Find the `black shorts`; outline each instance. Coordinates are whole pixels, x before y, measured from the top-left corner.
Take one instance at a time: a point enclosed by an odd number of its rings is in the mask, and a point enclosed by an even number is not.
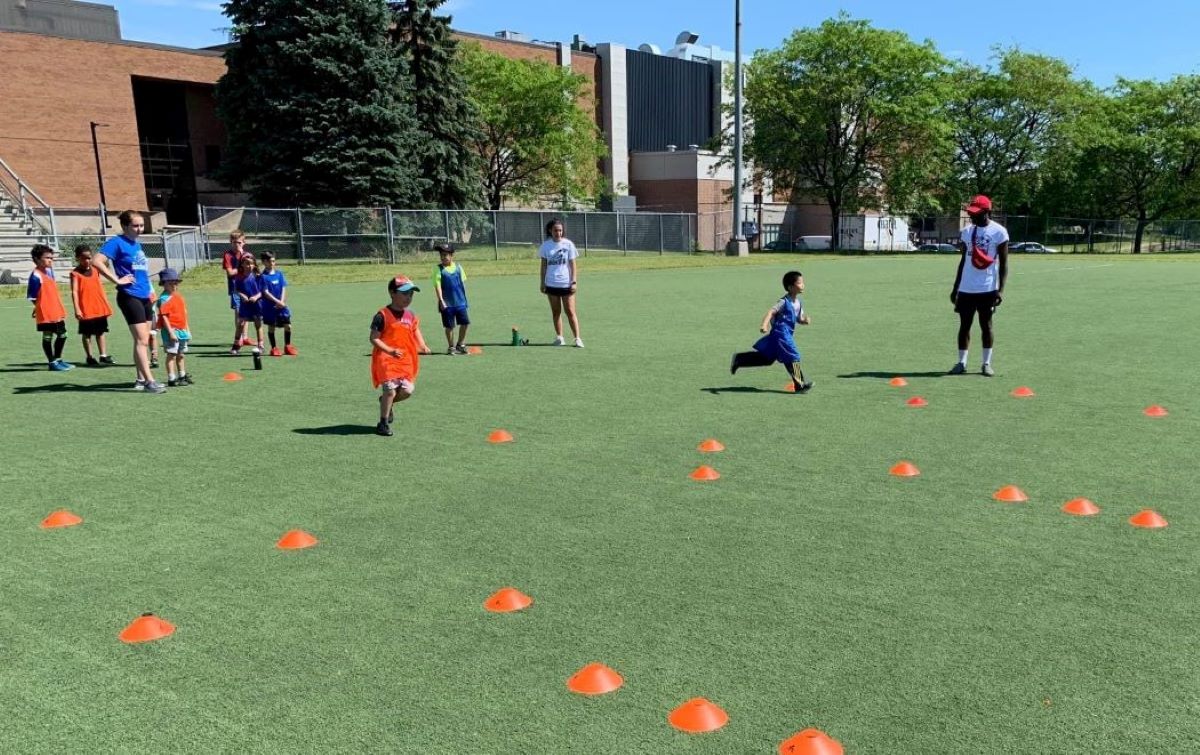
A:
[[[992,292],[972,293],[962,292],[958,293],[955,304],[955,311],[960,314],[972,313],[987,314],[995,313],[998,291],[990,291]]]
[[[58,322],[40,323],[36,325],[37,332],[52,334],[61,336],[66,334],[67,330],[65,321],[56,321]]]
[[[271,326],[289,326],[291,323],[291,319],[290,315],[279,315],[271,319],[264,315],[263,320],[264,324]]]
[[[154,322],[153,306],[150,299],[133,297],[122,291],[117,293],[117,304],[127,324],[132,325],[143,323],[150,323]]]
[[[86,319],[78,322],[78,334],[85,337],[92,336],[98,336],[108,332],[108,317],[100,317],[98,318]]]
[[[563,288],[546,286],[546,294],[550,296],[567,297],[575,294],[575,290],[571,288]]]

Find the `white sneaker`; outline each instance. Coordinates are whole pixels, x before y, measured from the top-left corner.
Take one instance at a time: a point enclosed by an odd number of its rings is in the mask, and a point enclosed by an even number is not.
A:
[[[560,336],[556,336],[552,344],[552,345],[557,346],[564,346],[565,342],[563,336],[559,335]]]
[[[584,348],[584,344],[581,339],[581,338],[576,337],[574,341],[574,346],[578,348]]]

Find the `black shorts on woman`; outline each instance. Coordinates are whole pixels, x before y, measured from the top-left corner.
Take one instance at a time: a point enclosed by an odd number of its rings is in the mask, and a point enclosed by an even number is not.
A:
[[[152,323],[154,319],[153,306],[149,298],[142,298],[134,297],[123,291],[118,291],[117,298],[117,305],[128,325],[135,325],[143,323]]]

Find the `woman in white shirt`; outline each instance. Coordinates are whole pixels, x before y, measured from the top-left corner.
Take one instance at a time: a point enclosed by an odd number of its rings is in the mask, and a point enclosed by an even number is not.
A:
[[[547,239],[540,245],[539,254],[541,262],[540,289],[549,299],[555,333],[554,346],[566,345],[563,336],[561,316],[564,310],[574,337],[574,346],[583,348],[575,305],[575,296],[577,285],[577,251],[573,243],[565,237],[564,225],[559,219],[552,219],[545,227]]]

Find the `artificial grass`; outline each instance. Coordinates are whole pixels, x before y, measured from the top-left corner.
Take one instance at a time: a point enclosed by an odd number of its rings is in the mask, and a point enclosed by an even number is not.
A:
[[[222,354],[231,324],[221,291],[201,288],[188,296],[197,347],[188,361],[200,384],[156,397],[129,392],[130,367],[47,373],[24,303],[0,305],[4,431],[0,637],[0,750],[15,752],[169,750],[465,752],[769,752],[795,731],[814,725],[855,753],[1188,752],[1200,746],[1194,593],[1198,581],[1195,440],[1200,409],[1193,378],[1198,265],[1083,258],[1019,258],[997,321],[996,378],[941,376],[954,357],[950,257],[802,258],[813,325],[798,332],[813,393],[789,395],[781,367],[727,374],[728,354],[752,344],[763,312],[779,295],[784,264],[648,271],[581,271],[580,309],[587,349],[506,346],[512,325],[539,344],[549,341],[546,306],[533,275],[471,278],[472,337],[481,357],[425,357],[415,397],[397,408],[397,438],[371,436],[376,404],[368,379],[367,330],[390,267],[373,282],[293,286],[298,359],[265,359],[265,371]],[[682,735],[665,723],[668,711],[692,696],[706,696],[730,712],[730,725],[710,735]],[[620,692],[591,700],[568,693],[564,680],[587,662],[603,661],[626,677]],[[176,635],[141,647],[120,644],[116,633],[145,610],[176,623]],[[503,585],[518,586],[536,601],[521,614],[488,615],[480,604]],[[434,350],[445,348],[429,285],[414,305]],[[273,541],[295,526],[322,539],[309,551],[278,552]],[[59,506],[85,517],[77,528],[42,532],[36,522]],[[1135,530],[1125,519],[1150,506],[1170,521],[1165,531]],[[1079,520],[1057,510],[1076,495],[1097,501],[1101,515]],[[996,503],[990,493],[1011,482],[1030,494],[1026,505]],[[923,471],[915,480],[889,478],[888,467],[907,458]],[[697,484],[686,477],[701,462],[718,468],[721,480]],[[704,437],[719,437],[728,450],[707,457],[694,449]],[[484,440],[493,428],[511,430],[517,442],[494,447]],[[112,352],[127,361],[129,337],[114,326]],[[1141,416],[1151,402],[1171,410],[1164,420]],[[1034,399],[1010,398],[1017,384],[1034,388]],[[931,403],[913,410],[903,400],[919,393]],[[245,370],[245,381],[222,383],[227,370]],[[908,389],[888,387],[891,375],[907,375]]]

